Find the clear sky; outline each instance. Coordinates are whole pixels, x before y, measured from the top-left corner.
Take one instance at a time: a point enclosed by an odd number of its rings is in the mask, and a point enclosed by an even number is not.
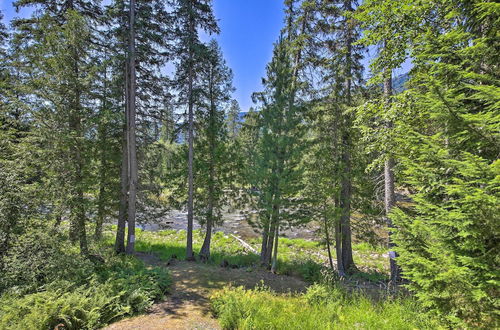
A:
[[[265,66],[271,60],[273,44],[277,39],[283,24],[284,15],[283,10],[283,0],[213,0],[214,10],[221,32],[216,38],[221,46],[225,58],[234,73],[234,85],[236,89],[234,96],[239,102],[243,112],[247,110],[252,105],[251,94],[262,89],[261,78],[265,76]],[[28,9],[17,15],[12,6],[12,0],[0,0],[0,8],[4,14],[4,21],[7,25],[13,17],[30,14]],[[394,76],[408,71],[410,65],[406,62],[401,69],[395,70]],[[373,56],[375,52],[372,48],[368,57]],[[363,62],[366,66],[368,60]]]
[[[252,104],[251,93],[262,90],[261,83],[261,78],[265,76],[265,66],[271,60],[273,44],[277,39],[283,24],[283,0],[214,0],[214,9],[221,31],[217,38],[227,61],[234,73],[234,83],[236,90],[234,97],[238,100],[243,111],[247,111]]]
[[[265,66],[271,60],[273,44],[278,38],[280,30],[283,25],[283,0],[213,0],[215,15],[218,20],[221,33],[216,37],[223,51],[225,57],[234,74],[234,85],[236,89],[234,96],[239,102],[243,112],[248,110],[252,104],[251,93],[261,90],[261,79],[265,74]],[[25,12],[16,15],[11,0],[0,0],[0,8],[4,16],[5,25],[14,17],[29,13]]]

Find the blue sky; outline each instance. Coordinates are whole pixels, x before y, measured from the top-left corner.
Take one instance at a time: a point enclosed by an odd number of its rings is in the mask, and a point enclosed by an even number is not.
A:
[[[251,93],[261,90],[261,78],[265,76],[265,66],[271,60],[273,44],[277,39],[282,26],[284,17],[282,0],[213,0],[214,10],[221,32],[216,38],[222,48],[226,61],[233,71],[234,75],[234,85],[236,89],[234,96],[239,102],[243,112],[248,110],[252,104]],[[0,8],[4,14],[4,22],[6,23],[16,16],[29,14],[29,10],[25,10],[17,15],[12,6],[12,0],[0,0]],[[408,71],[410,65],[405,63],[402,69],[395,70],[394,76]],[[372,48],[370,55],[376,55]],[[365,65],[369,62],[365,60]]]
[[[222,49],[227,62],[234,72],[234,85],[236,89],[234,96],[239,102],[243,111],[247,111],[252,104],[251,93],[262,90],[261,83],[261,78],[265,76],[265,68],[272,56],[273,43],[277,40],[280,30],[283,25],[283,0],[214,0],[214,8],[215,14],[218,19],[221,32],[217,39]]]
[[[239,102],[243,112],[247,110],[252,104],[251,93],[261,90],[261,79],[265,74],[265,68],[272,55],[273,43],[277,40],[283,21],[282,0],[213,0],[215,14],[218,20],[221,33],[216,37],[223,51],[226,61],[233,71],[234,75],[234,85],[236,89],[234,96]],[[29,10],[16,15],[11,0],[0,0],[0,8],[4,15],[4,24],[14,17],[29,13]]]

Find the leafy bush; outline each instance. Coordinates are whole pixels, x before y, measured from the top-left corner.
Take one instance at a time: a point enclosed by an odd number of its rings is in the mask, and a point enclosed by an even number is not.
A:
[[[170,278],[167,272],[161,268],[148,269],[141,261],[129,256],[114,256],[109,250],[104,263],[95,264],[78,254],[77,250],[67,243],[63,238],[56,235],[52,238],[40,233],[33,232],[22,237],[6,257],[7,271],[0,281],[5,292],[0,297],[0,329],[12,329],[16,328],[29,329],[51,329],[60,323],[69,329],[94,329],[105,325],[124,316],[137,314],[143,312],[156,300],[162,298],[170,283]]]
[[[283,295],[278,295],[266,290],[245,290],[241,287],[237,288],[228,287],[214,294],[211,299],[211,310],[225,329],[364,329],[435,329],[441,327],[436,321],[420,311],[412,299],[391,299],[380,302],[373,302],[364,295],[358,295],[350,296],[342,289],[320,285],[314,285],[309,288],[307,293],[299,296]]]

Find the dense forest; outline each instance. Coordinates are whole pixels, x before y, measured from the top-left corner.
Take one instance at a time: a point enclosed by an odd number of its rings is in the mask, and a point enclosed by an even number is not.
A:
[[[0,12],[0,329],[95,329],[111,325],[110,329],[222,328],[233,329],[343,329],[498,328],[500,318],[500,3],[483,0],[283,0],[284,20],[260,89],[251,95],[255,106],[242,110],[234,96],[233,74],[217,41],[219,23],[210,0],[16,0],[12,6],[29,13],[6,22]],[[227,212],[239,213],[241,222],[252,228],[253,237],[222,230]],[[173,211],[181,211],[183,228],[151,231],[144,224],[167,222]],[[183,312],[184,324],[172,317],[176,310]],[[395,75],[410,62],[409,73]],[[308,230],[312,237],[293,236]]]

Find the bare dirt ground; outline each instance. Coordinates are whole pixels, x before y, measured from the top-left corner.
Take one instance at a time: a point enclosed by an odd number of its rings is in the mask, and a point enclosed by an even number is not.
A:
[[[234,286],[242,286],[251,289],[258,285],[264,284],[279,293],[298,292],[305,291],[307,284],[298,278],[272,274],[266,271],[224,268],[195,262],[175,261],[169,265],[155,256],[150,254],[140,253],[136,255],[150,265],[167,267],[171,274],[173,283],[170,293],[165,297],[164,301],[158,303],[153,306],[148,314],[123,320],[109,326],[104,329],[113,330],[136,329],[146,330],[159,329],[220,329],[218,322],[209,314],[209,298],[213,291],[230,284]]]

